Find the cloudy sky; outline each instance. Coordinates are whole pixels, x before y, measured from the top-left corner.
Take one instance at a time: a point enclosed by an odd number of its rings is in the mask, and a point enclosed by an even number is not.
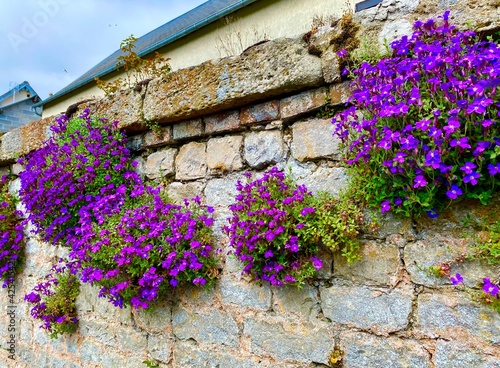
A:
[[[118,49],[121,41],[131,35],[139,37],[194,8],[208,0],[144,0],[140,1],[128,0],[24,0],[20,1],[0,0],[0,95],[24,81],[28,81],[42,99],[48,98],[49,93],[55,93],[77,78],[92,67]]]

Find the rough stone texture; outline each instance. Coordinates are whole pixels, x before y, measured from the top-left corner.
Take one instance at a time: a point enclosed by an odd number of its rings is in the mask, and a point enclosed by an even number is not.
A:
[[[205,176],[207,170],[206,157],[206,144],[204,143],[190,142],[180,148],[179,152],[175,160],[176,178],[178,180],[189,180],[201,178]]]
[[[227,132],[239,130],[240,128],[240,120],[238,111],[231,111],[227,112],[208,116],[204,118],[205,126],[205,132],[208,134]]]
[[[214,207],[227,207],[234,202],[234,199],[238,193],[236,189],[237,178],[223,178],[219,179],[213,179],[208,182],[205,188],[204,192],[206,200],[207,205]]]
[[[203,128],[203,124],[201,119],[195,119],[191,120],[185,121],[178,123],[173,126],[173,136],[174,140],[178,140],[187,138],[191,138],[198,137],[202,135],[204,130]]]
[[[392,338],[383,338],[362,332],[350,332],[341,336],[341,343],[339,348],[343,352],[342,367],[347,368],[369,367],[374,368],[404,368],[408,367],[417,368],[430,368],[435,366],[430,363],[430,355],[423,346],[416,341],[407,339]]]
[[[139,130],[144,130],[144,120],[142,117],[143,92],[138,92],[133,89],[128,89],[97,100],[94,112],[96,115],[108,118],[110,121],[115,120],[119,121],[118,128],[125,128],[126,126],[128,132]],[[155,119],[148,119],[154,123]]]
[[[175,344],[174,357],[174,363],[173,367],[179,368],[190,367],[231,368],[239,367],[244,368],[262,368],[260,367],[270,368],[274,366],[266,359],[254,357],[242,357],[241,351],[234,352],[226,351],[220,348],[216,350],[207,348],[202,345],[199,345],[191,341],[181,341]]]
[[[452,339],[465,336],[472,334],[483,340],[498,345],[500,344],[500,314],[493,310],[472,301],[470,297],[465,293],[453,291],[440,290],[440,293],[426,293],[419,295],[418,300],[417,328],[428,336],[434,338],[438,337],[446,339]]]
[[[247,50],[239,56],[210,61],[197,66],[177,71],[170,74],[163,78],[153,80],[149,83],[143,106],[145,118],[150,120],[171,121],[207,113],[226,110],[238,105],[248,104],[254,101],[272,97],[321,85],[323,83],[320,58],[308,54],[306,44],[299,38],[283,38],[258,45]]]
[[[145,167],[145,175],[151,179],[155,179],[171,175],[175,173],[174,162],[175,156],[177,152],[177,149],[166,149],[164,150],[155,152],[148,156]]]
[[[242,157],[240,152],[243,144],[243,136],[227,136],[229,137],[216,138],[210,139],[207,143],[207,164],[209,169],[225,172],[239,170],[243,167]]]
[[[173,142],[172,126],[168,126],[160,128],[160,133],[158,134],[152,131],[149,131],[144,134],[143,142],[140,148],[150,148],[165,145]]]
[[[176,309],[173,313],[173,333],[177,338],[182,340],[191,339],[208,344],[212,343],[235,347],[239,344],[237,338],[239,330],[237,325],[232,317],[215,311],[209,314],[205,314],[196,312],[190,312],[184,309]]]
[[[357,328],[372,330],[379,334],[386,334],[404,329],[408,324],[408,318],[411,311],[412,301],[412,293],[406,289],[401,290],[399,289],[389,290],[364,287],[334,285],[328,288],[320,288],[323,312],[325,316],[334,322]]]
[[[268,310],[271,306],[271,291],[269,285],[258,286],[257,284],[251,284],[246,281],[238,281],[228,275],[220,279],[218,287],[219,288],[223,303],[228,304],[237,305],[241,307],[245,307],[260,310]]]
[[[280,100],[280,116],[282,120],[288,120],[292,118],[297,117],[309,112],[317,110],[327,103],[327,89],[323,87],[318,89],[308,91]]]
[[[305,184],[309,190],[315,193],[322,191],[325,191],[337,196],[339,195],[341,191],[347,188],[348,180],[347,172],[345,168],[333,167],[334,168],[326,167],[319,167],[315,172],[307,177],[296,180],[298,184]]]
[[[316,316],[319,310],[319,301],[317,289],[311,286],[306,284],[299,290],[295,287],[289,286],[273,289],[273,309],[278,313],[282,315],[294,314],[306,317],[312,317]]]
[[[500,367],[500,349],[493,347],[491,348],[474,345],[467,345],[463,343],[458,343],[450,341],[438,340],[436,346],[432,361],[436,367],[449,368],[467,368],[471,367],[486,368],[496,368]],[[484,354],[486,350],[488,354]]]
[[[343,82],[341,83],[334,84],[330,86],[329,91],[330,104],[335,105],[345,105],[348,100],[350,96],[352,91],[352,87],[350,86],[350,82]]]
[[[333,47],[329,47],[321,56],[321,64],[323,76],[326,83],[336,83],[340,82],[341,78],[341,72],[340,67],[339,58],[335,51]]]
[[[394,285],[398,278],[398,268],[400,264],[399,248],[394,245],[381,244],[371,240],[361,241],[360,260],[350,264],[339,252],[334,252],[334,275],[338,277],[358,283],[370,283],[390,285]]]
[[[30,123],[6,133],[0,137],[0,164],[14,161],[16,159],[21,156],[25,155],[31,151],[40,147],[45,140],[48,139],[50,132],[49,128],[54,122],[54,117],[49,117],[36,121]]]
[[[265,131],[261,132],[252,132],[245,138],[244,147],[244,157],[250,167],[255,168],[261,168],[268,165],[278,163],[284,160],[286,153],[281,132],[277,131]]]
[[[280,101],[276,100],[271,101],[247,107],[242,108],[240,115],[241,124],[246,125],[250,125],[279,119],[279,102]]]
[[[192,198],[198,195],[202,192],[203,188],[203,184],[199,182],[191,182],[185,183],[177,182],[173,182],[167,186],[167,192],[169,196],[175,203],[179,204],[183,203],[184,198]]]
[[[317,119],[307,121],[299,122],[292,125],[293,138],[291,146],[291,153],[294,158],[301,162],[308,160],[312,160],[324,157],[332,156],[336,159],[338,159],[340,152],[338,147],[339,141],[336,137],[332,137],[334,129],[330,119],[323,120]]]
[[[277,323],[271,320],[261,321],[250,318],[245,320],[243,334],[248,335],[252,344],[252,351],[255,353],[269,353],[281,359],[301,361],[307,363],[318,363],[327,364],[329,354],[332,348],[332,342],[329,329],[325,325],[301,324],[287,322]]]

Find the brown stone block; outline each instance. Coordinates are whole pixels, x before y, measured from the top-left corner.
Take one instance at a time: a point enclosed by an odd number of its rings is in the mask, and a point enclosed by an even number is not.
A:
[[[206,117],[204,120],[205,122],[205,132],[208,134],[239,130],[240,126],[240,119],[238,111],[231,111]]]
[[[248,125],[271,121],[279,119],[279,100],[274,100],[272,101],[266,102],[252,106],[243,108],[240,115],[241,125]]]
[[[308,91],[280,100],[280,113],[282,121],[297,117],[306,113],[319,109],[327,103],[327,89],[324,87],[317,89]]]
[[[173,126],[173,140],[177,140],[202,136],[203,132],[203,124],[200,118],[194,120],[190,120],[177,123]]]

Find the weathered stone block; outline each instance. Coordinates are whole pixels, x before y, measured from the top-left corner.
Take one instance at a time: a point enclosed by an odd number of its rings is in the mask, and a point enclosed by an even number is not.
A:
[[[440,285],[450,285],[451,283],[447,277],[438,278],[428,272],[427,269],[432,266],[438,266],[438,262],[451,262],[452,266],[452,274],[459,273],[463,276],[465,285],[473,287],[485,277],[495,278],[500,271],[500,266],[489,265],[486,261],[475,260],[471,261],[467,260],[458,264],[454,260],[469,252],[470,247],[469,240],[451,232],[435,232],[421,231],[422,240],[407,244],[404,251],[404,257],[407,270],[411,276],[412,281],[416,283],[432,287]]]
[[[357,283],[364,282],[389,285],[394,285],[397,278],[398,269],[400,262],[399,249],[397,246],[386,244],[381,244],[371,240],[366,241],[361,241],[360,260],[353,263],[348,263],[345,257],[343,257],[340,252],[334,252],[334,275]]]
[[[207,171],[206,154],[206,144],[204,143],[191,142],[181,147],[175,161],[176,175],[176,180],[191,180],[205,177]]]
[[[454,339],[469,334],[475,335],[486,341],[496,344],[500,344],[500,314],[493,310],[485,307],[485,306],[472,301],[470,295],[462,292],[441,290],[439,293],[424,293],[418,296],[417,329],[426,335],[434,338],[436,337]]]
[[[279,119],[279,100],[274,100],[263,103],[247,107],[242,108],[240,116],[241,124],[246,125],[256,124],[275,120]]]
[[[242,350],[235,353],[225,351],[219,347],[216,351],[211,347],[206,347],[201,344],[197,344],[191,341],[177,341],[174,347],[173,356],[176,367],[184,367],[237,368],[272,368],[276,367],[268,359],[259,357],[244,357]]]
[[[171,175],[175,173],[174,165],[174,161],[177,149],[172,148],[154,152],[147,157],[145,168],[145,175],[151,179],[155,179]]]
[[[321,56],[321,62],[323,77],[326,83],[336,83],[340,82],[341,78],[341,73],[339,60],[338,56],[334,50],[333,46],[327,49]]]
[[[119,326],[121,327],[116,329],[116,336],[119,343],[117,346],[121,349],[129,350],[134,352],[143,351],[147,346],[147,332],[137,332],[134,328],[127,326]]]
[[[118,120],[119,122],[118,127],[129,132],[144,130],[146,126],[142,115],[142,93],[131,89],[127,90],[123,90],[106,97],[104,97],[96,101],[94,114],[100,116],[107,118],[109,121]],[[154,119],[149,120],[154,121]]]
[[[234,319],[229,315],[213,311],[209,314],[205,314],[200,312],[191,312],[185,309],[179,308],[173,310],[173,333],[179,339],[193,339],[199,342],[208,343],[212,343],[235,347],[238,345],[239,329]]]
[[[155,305],[154,310],[149,310],[145,311],[141,310],[133,310],[134,319],[137,325],[141,328],[151,333],[166,333],[171,327],[171,317],[172,313],[170,307],[165,305]]]
[[[219,133],[240,130],[240,120],[238,111],[231,111],[214,115],[208,116],[204,118],[205,126],[205,132],[208,134]]]
[[[173,142],[173,135],[171,126],[164,127],[160,127],[159,132],[153,131],[149,131],[144,134],[143,143],[141,148],[148,148],[155,147],[168,144]]]
[[[322,191],[325,191],[333,195],[338,196],[341,191],[346,189],[348,184],[348,179],[347,170],[344,168],[332,167],[334,168],[326,167],[319,167],[314,173],[307,177],[297,180],[297,184],[305,184],[309,190],[315,193]]]
[[[271,306],[271,291],[268,284],[261,286],[255,284],[251,284],[246,281],[237,281],[230,277],[226,276],[221,278],[218,287],[220,291],[223,303],[237,305],[244,308],[246,307],[255,309],[268,310]]]
[[[41,147],[43,142],[49,137],[50,131],[49,127],[54,123],[54,117],[48,117],[22,126],[5,133],[0,139],[0,163],[11,162],[35,149]]]
[[[183,204],[185,198],[193,198],[197,196],[201,196],[203,189],[203,184],[199,182],[190,182],[186,183],[174,182],[167,186],[167,192],[169,196],[173,201],[175,203],[179,204]]]
[[[25,170],[25,167],[22,165],[17,163],[13,163],[15,164],[11,165],[11,170],[10,170],[13,175],[19,175],[20,173],[21,172]],[[0,174],[1,176],[5,175],[9,173],[9,171],[8,167],[4,168],[0,168]]]
[[[147,349],[153,359],[156,359],[164,363],[168,362],[173,349],[174,343],[174,339],[168,335],[164,334],[150,334],[148,337]]]
[[[335,285],[328,288],[320,287],[323,314],[333,322],[347,325],[351,327],[369,329],[380,334],[386,334],[404,329],[408,324],[408,318],[411,311],[412,299],[412,291],[408,289],[396,289],[390,290],[370,288],[363,286],[339,286]]]
[[[321,88],[304,92],[297,95],[280,100],[280,115],[282,120],[287,120],[321,108],[327,103],[327,89],[324,87]]]
[[[273,309],[281,315],[294,314],[306,317],[314,317],[317,313],[319,309],[319,302],[317,289],[310,285],[306,284],[300,289],[292,286],[286,286],[273,289]]]
[[[408,367],[417,368],[429,368],[434,367],[430,360],[430,354],[416,340],[383,337],[379,337],[362,332],[350,332],[341,335],[339,348],[343,352],[342,367],[347,368],[370,367],[377,367],[404,368]]]
[[[176,71],[164,77],[153,80],[149,83],[143,105],[145,118],[150,120],[169,121],[180,120],[184,118],[197,117],[207,113],[213,113],[230,109],[238,105],[247,104],[260,100],[267,99],[317,86],[323,84],[320,58],[308,54],[306,45],[299,37],[280,39],[264,43],[251,48],[238,56],[209,61],[197,66]]]
[[[335,105],[346,104],[348,100],[352,93],[352,87],[350,87],[350,82],[344,82],[340,83],[337,83],[330,86],[329,89],[330,104]]]
[[[217,178],[209,181],[206,186],[204,192],[206,200],[207,205],[214,207],[226,207],[230,205],[234,202],[235,198],[238,193],[236,187],[237,179],[233,178]]]
[[[315,362],[317,363],[328,364],[328,358],[334,344],[334,341],[327,326],[323,325],[304,324],[291,322],[283,322],[273,321],[269,318],[265,321],[257,320],[253,318],[246,318],[244,324],[243,334],[249,336],[252,343],[252,351],[256,354],[264,354],[269,353],[276,357],[281,359],[294,360],[307,363]]]
[[[240,151],[243,143],[243,137],[239,136],[226,136],[228,137],[214,138],[210,139],[207,143],[207,164],[209,169],[215,170],[219,170],[223,172],[238,170],[242,168],[243,164]]]
[[[202,135],[204,130],[203,128],[203,124],[201,119],[193,119],[195,120],[190,120],[177,123],[173,125],[173,139],[178,140],[188,138],[193,138],[198,137]]]
[[[285,159],[286,153],[284,144],[281,132],[277,131],[264,131],[260,132],[252,132],[245,138],[244,149],[245,159],[252,168],[262,168],[268,165],[281,162]]]
[[[301,162],[308,160],[331,156],[337,159],[339,158],[340,152],[338,147],[339,141],[337,138],[332,136],[334,129],[330,119],[323,120],[317,119],[310,120],[296,123],[292,125],[293,138],[291,148],[292,156],[296,159]]]
[[[435,352],[432,359],[435,367],[450,368],[467,368],[471,367],[484,368],[495,368],[500,367],[500,352],[498,348],[493,347],[490,349],[474,344],[466,344],[455,341],[449,341],[437,340]]]

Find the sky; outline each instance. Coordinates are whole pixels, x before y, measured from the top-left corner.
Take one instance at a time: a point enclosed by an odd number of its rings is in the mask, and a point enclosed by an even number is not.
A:
[[[132,34],[137,37],[141,36],[196,7],[208,0],[144,0],[140,1],[128,0],[0,0],[0,95],[26,80],[42,99],[46,99],[50,93],[55,93],[60,90],[118,49],[121,41]]]

